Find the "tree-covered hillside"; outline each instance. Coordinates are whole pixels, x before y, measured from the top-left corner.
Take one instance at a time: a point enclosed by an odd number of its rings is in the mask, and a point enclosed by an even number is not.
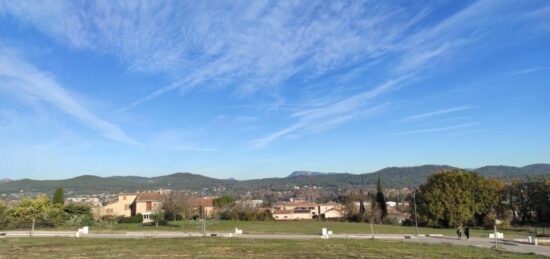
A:
[[[390,167],[371,173],[359,174],[339,173],[317,174],[295,174],[290,177],[280,178],[269,178],[239,181],[232,179],[217,179],[190,173],[177,173],[165,176],[151,177],[124,176],[104,177],[85,175],[69,179],[59,180],[37,180],[23,179],[0,183],[0,193],[38,192],[43,193],[51,193],[58,187],[63,187],[68,193],[83,193],[81,194],[104,192],[114,193],[123,192],[131,192],[164,188],[169,189],[199,191],[207,188],[239,193],[258,189],[287,190],[297,186],[317,186],[325,188],[342,189],[364,186],[369,187],[374,187],[379,176],[382,180],[386,188],[401,188],[408,187],[413,188],[425,182],[428,176],[435,172],[455,168],[447,165],[424,165],[411,167]],[[497,177],[505,179],[522,178],[544,175],[550,176],[550,164],[536,164],[523,167],[495,166],[487,166],[472,170],[484,176],[491,177]]]

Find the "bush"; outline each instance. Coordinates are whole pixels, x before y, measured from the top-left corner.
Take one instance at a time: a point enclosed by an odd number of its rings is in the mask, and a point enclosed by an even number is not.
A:
[[[223,211],[220,215],[220,219],[225,220],[232,220],[255,221],[264,221],[273,220],[271,212],[269,209],[260,210],[249,208],[244,208],[234,207]]]
[[[118,223],[141,223],[143,222],[143,218],[142,214],[136,214],[135,216],[127,217],[123,217],[118,220]]]
[[[1,200],[0,201],[0,229],[3,229],[7,227],[9,222],[7,213],[8,209],[7,203],[6,203]]]
[[[382,224],[389,225],[399,225],[399,221],[394,217],[386,217],[382,219]]]
[[[165,226],[169,224],[169,220],[163,219],[161,220],[159,220],[159,226]],[[145,226],[156,226],[156,224],[153,220],[153,222],[143,223],[140,225]]]
[[[95,223],[95,219],[94,221],[93,217],[86,215],[70,215],[69,219],[67,219],[65,223],[66,225],[75,226],[88,226],[96,224]]]
[[[169,219],[169,220],[176,221],[180,221],[184,219],[181,214],[177,213],[174,213],[174,211],[166,210],[165,211],[165,217]]]
[[[76,204],[68,204],[63,206],[63,210],[66,215],[65,216],[66,219],[65,222],[66,225],[75,226],[86,226],[93,225],[95,222],[93,218],[93,214],[92,214],[90,206],[86,205]]]
[[[66,219],[67,215],[66,214],[61,208],[57,207],[52,207],[48,209],[47,209],[40,219],[37,222],[37,226],[46,227],[54,227],[65,224]]]
[[[355,212],[347,214],[346,219],[351,222],[365,222],[365,215],[358,212]]]
[[[103,215],[105,216],[101,216],[100,221],[102,222],[106,222],[111,224],[116,223],[117,223],[120,218],[112,215]]]

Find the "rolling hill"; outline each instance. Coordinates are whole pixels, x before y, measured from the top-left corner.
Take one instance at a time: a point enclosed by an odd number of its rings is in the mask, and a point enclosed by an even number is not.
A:
[[[199,191],[205,188],[226,190],[232,192],[244,192],[257,189],[287,190],[297,186],[317,186],[328,188],[342,189],[363,186],[374,186],[379,176],[387,188],[394,188],[415,187],[423,183],[429,175],[437,171],[454,168],[446,165],[423,165],[408,167],[389,167],[375,172],[362,174],[338,173],[326,173],[297,171],[284,178],[268,178],[248,180],[218,179],[190,173],[177,173],[163,176],[151,177],[125,176],[102,177],[90,175],[85,175],[73,178],[61,180],[33,180],[29,179],[15,180],[0,183],[0,193],[12,193],[27,192],[50,193],[57,187],[63,187],[66,191],[85,194],[90,193],[107,192],[111,193],[140,191],[164,188],[178,190],[186,190]],[[498,166],[487,166],[471,170],[487,177],[496,177],[506,179],[542,176],[550,176],[550,164],[535,164],[522,167]]]

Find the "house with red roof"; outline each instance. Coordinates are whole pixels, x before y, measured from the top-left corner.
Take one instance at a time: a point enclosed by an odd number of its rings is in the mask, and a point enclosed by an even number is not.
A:
[[[152,215],[162,211],[163,207],[164,195],[157,192],[151,192],[149,193],[145,193],[119,194],[117,200],[106,205],[99,210],[99,217],[107,216],[122,217],[130,217],[139,214],[143,215],[143,223],[153,222]]]

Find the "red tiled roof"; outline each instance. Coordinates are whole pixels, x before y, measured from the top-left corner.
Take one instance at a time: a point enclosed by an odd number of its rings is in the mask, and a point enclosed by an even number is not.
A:
[[[202,203],[201,198],[195,198],[190,200],[191,205],[194,206],[202,206],[200,205],[209,206],[213,206],[213,198],[209,197],[205,197],[203,202]]]
[[[163,195],[159,193],[138,193],[137,196],[136,201],[161,201],[163,197]]]
[[[297,207],[314,207],[318,206],[318,204],[309,202],[278,202],[280,203],[276,203],[272,206],[276,206]]]

